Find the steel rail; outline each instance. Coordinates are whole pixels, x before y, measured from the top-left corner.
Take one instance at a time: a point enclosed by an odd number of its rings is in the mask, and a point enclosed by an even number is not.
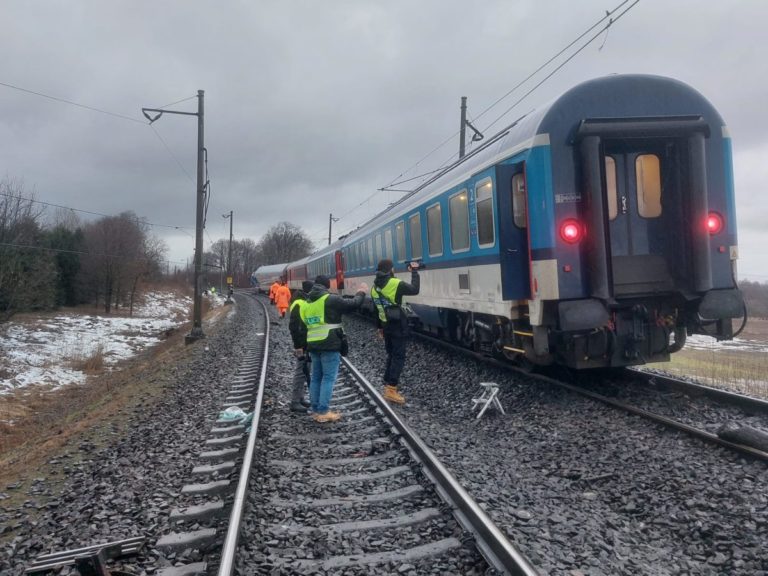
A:
[[[487,515],[459,483],[455,477],[442,465],[428,446],[409,428],[372,385],[346,358],[342,358],[343,363],[405,441],[412,454],[422,465],[425,472],[435,485],[443,498],[452,506],[454,515],[463,527],[474,535],[477,547],[488,562],[495,568],[503,573],[518,576],[539,576],[539,573],[525,556],[515,548]]]
[[[768,453],[746,445],[735,443],[722,439],[716,435],[683,423],[629,404],[624,403],[587,390],[579,386],[566,383],[541,375],[533,375],[533,377],[554,385],[577,393],[631,413],[642,416],[648,419],[687,433],[698,438],[768,462]]]
[[[754,410],[764,413],[768,413],[768,401],[763,399],[749,396],[739,393],[678,379],[668,374],[662,374],[635,368],[629,368],[625,370],[635,377],[642,378],[649,380],[654,379],[660,384],[668,388],[691,393],[716,399],[742,408]]]
[[[234,562],[240,530],[244,506],[246,501],[246,495],[251,469],[263,399],[269,354],[270,322],[268,310],[261,300],[254,298],[262,307],[264,313],[265,323],[261,371],[257,398],[253,410],[253,417],[246,447],[244,454],[238,485],[235,494],[226,537],[223,545],[218,574],[220,576],[231,576],[234,566]]]

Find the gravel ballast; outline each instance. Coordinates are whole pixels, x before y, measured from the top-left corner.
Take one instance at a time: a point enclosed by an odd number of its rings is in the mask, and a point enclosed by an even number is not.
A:
[[[409,403],[399,411],[442,459],[509,537],[544,573],[569,575],[706,574],[753,575],[768,571],[768,557],[763,549],[768,531],[768,499],[765,488],[768,477],[765,463],[748,460],[733,453],[555,387],[493,367],[413,339],[400,386]],[[370,323],[352,318],[345,321],[351,344],[351,361],[373,381],[380,383],[385,354]],[[471,411],[471,399],[480,393],[479,382],[498,382],[505,416],[490,409],[480,422]]]
[[[379,418],[371,419],[372,411],[366,401],[344,400],[341,422],[334,424],[318,424],[308,415],[292,413],[289,408],[294,359],[286,321],[273,321],[268,377],[259,431],[259,441],[240,541],[237,565],[238,574],[335,574],[356,575],[493,574],[469,540],[463,544],[466,535],[414,465],[406,450],[402,449]],[[452,540],[461,544],[456,548],[410,561],[393,560],[357,565],[356,558],[366,554],[399,554],[406,550]],[[404,527],[339,529],[334,531],[326,528],[352,522],[377,521],[422,513],[425,509],[430,510],[431,518]],[[339,404],[338,398],[357,394],[362,398],[351,378],[342,371],[336,385],[332,408]],[[350,557],[350,565],[332,567],[324,564],[341,557]],[[348,501],[360,497],[382,498],[374,503]],[[318,507],[317,500],[335,501]],[[399,493],[410,494],[394,498]]]
[[[22,574],[25,567],[40,554],[61,551],[134,536],[146,536],[146,546],[141,554],[117,563],[116,567],[135,574],[151,574],[180,560],[194,561],[201,555],[196,549],[167,554],[153,548],[160,535],[174,531],[168,518],[183,485],[191,481],[190,473],[218,414],[231,377],[244,351],[258,311],[252,298],[238,296],[236,305],[215,326],[205,326],[206,338],[191,345],[188,360],[178,365],[161,367],[141,377],[154,379],[162,391],[151,399],[139,401],[122,423],[111,423],[97,427],[48,462],[36,477],[23,480],[17,487],[0,486],[0,493],[26,491],[29,499],[20,506],[6,507],[0,498],[0,574]]]

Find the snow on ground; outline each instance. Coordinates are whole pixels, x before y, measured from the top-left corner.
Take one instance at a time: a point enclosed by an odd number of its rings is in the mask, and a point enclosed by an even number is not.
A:
[[[688,336],[685,345],[685,349],[692,349],[710,351],[737,351],[756,352],[761,353],[768,352],[768,345],[764,342],[750,340],[738,338],[731,340],[718,342],[714,337],[696,334]]]
[[[80,315],[68,313],[0,325],[0,395],[31,385],[41,384],[54,388],[84,382],[87,377],[77,366],[101,350],[106,367],[136,354],[148,347],[159,343],[164,332],[187,321],[192,303],[192,297],[179,296],[169,292],[153,292],[146,295],[143,303],[134,309],[134,317]],[[216,296],[209,298],[212,306],[221,305],[225,299]]]

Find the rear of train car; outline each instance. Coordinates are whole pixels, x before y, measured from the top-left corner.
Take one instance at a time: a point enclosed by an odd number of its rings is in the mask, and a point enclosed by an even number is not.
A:
[[[738,256],[730,138],[723,120],[705,97],[679,81],[654,76],[614,76],[587,81],[515,122],[450,169],[316,257],[330,272],[333,265],[338,287],[352,294],[361,280],[371,283],[378,258],[393,258],[399,276],[407,280],[406,263],[417,258],[424,264],[421,294],[407,298],[417,324],[425,331],[478,350],[536,364],[558,363],[577,368],[625,366],[665,360],[684,345],[686,334],[702,332],[723,340],[732,337],[732,320],[743,315],[743,301],[736,285],[735,261]]]
[[[684,345],[686,334],[703,333],[722,339],[732,338],[732,320],[744,314],[743,299],[737,287],[735,263],[738,255],[730,136],[723,121],[711,104],[696,91],[676,80],[650,76],[610,76],[581,84],[554,101],[538,122],[538,138],[549,141],[541,152],[550,159],[533,168],[541,173],[527,188],[527,218],[531,283],[528,312],[531,330],[516,336],[512,347],[525,350],[531,360],[546,362],[554,356],[560,362],[578,368],[631,365],[664,360]]]

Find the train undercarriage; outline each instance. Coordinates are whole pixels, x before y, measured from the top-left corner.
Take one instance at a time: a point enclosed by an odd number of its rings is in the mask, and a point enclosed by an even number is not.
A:
[[[422,332],[481,353],[509,360],[523,366],[560,364],[576,369],[619,367],[669,361],[670,355],[683,348],[688,334],[707,334],[721,341],[733,338],[732,318],[744,316],[743,302],[738,290],[723,290],[716,298],[716,306],[708,306],[707,297],[687,300],[681,295],[634,298],[605,303],[594,299],[565,302],[545,302],[542,325],[531,325],[526,305],[514,310],[515,320],[499,316],[447,309],[433,309],[425,315],[423,310],[413,317],[415,328]]]

